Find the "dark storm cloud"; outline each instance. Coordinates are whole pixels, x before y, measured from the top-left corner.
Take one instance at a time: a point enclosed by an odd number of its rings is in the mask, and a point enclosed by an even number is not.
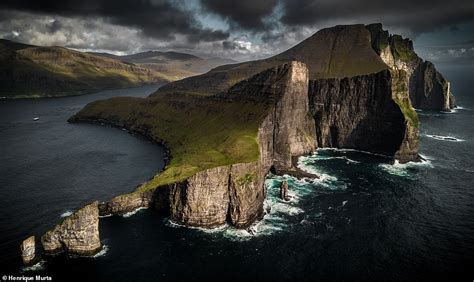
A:
[[[420,54],[426,59],[435,63],[442,63],[468,65],[473,65],[474,61],[474,39],[472,39],[467,41],[451,43],[449,42],[445,44],[424,45],[418,46],[417,51]]]
[[[218,31],[204,28],[198,23],[190,12],[180,8],[180,5],[174,2],[163,0],[84,0],[65,0],[59,1],[47,0],[43,1],[27,0],[2,0],[0,3],[0,8],[21,11],[26,11],[35,14],[43,14],[56,15],[70,17],[84,17],[89,18],[98,17],[102,17],[114,24],[125,26],[138,28],[147,35],[156,38],[171,40],[174,39],[176,34],[190,35],[188,39],[192,42],[222,40],[228,38],[229,34],[223,31]]]
[[[216,14],[229,21],[231,25],[235,25],[238,27],[248,30],[256,30],[258,31],[268,27],[268,25],[265,21],[265,17],[271,15],[277,4],[277,0],[263,0],[259,1],[253,0],[241,0],[237,1],[229,0],[200,0],[205,9],[210,12]]]
[[[340,23],[351,23],[358,22],[362,23],[375,22],[381,22],[388,26],[405,29],[414,33],[429,31],[442,27],[449,26],[454,26],[458,23],[474,20],[474,2],[471,0],[448,1],[444,0],[423,0],[411,1],[407,0],[395,1],[366,0],[358,1],[336,0],[322,0],[318,1],[310,0],[283,0],[283,14],[281,21],[285,24],[290,26],[313,25],[323,26],[329,23],[339,22]]]
[[[241,44],[238,44],[240,43],[233,41],[229,41],[227,40],[222,42],[222,47],[226,50],[247,50],[247,48]]]

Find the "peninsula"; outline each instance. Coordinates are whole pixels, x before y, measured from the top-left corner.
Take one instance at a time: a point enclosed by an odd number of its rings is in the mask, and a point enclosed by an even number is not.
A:
[[[89,205],[72,216],[72,222],[67,219],[42,237],[44,249],[56,246],[63,251],[75,253],[94,253],[100,248],[97,220],[99,215],[121,215],[139,208],[154,207],[180,224],[210,228],[226,224],[245,229],[264,215],[263,204],[266,196],[265,177],[270,172],[298,173],[294,159],[321,147],[348,148],[367,151],[392,157],[393,161],[402,163],[419,160],[418,147],[419,122],[414,107],[447,111],[455,106],[448,82],[436,70],[432,64],[419,58],[413,50],[411,41],[383,30],[381,24],[366,25],[337,26],[321,30],[296,46],[269,59],[218,67],[205,74],[169,83],[147,98],[118,97],[91,103],[69,119],[69,122],[107,123],[145,136],[166,147],[170,158],[164,170],[132,192],[114,198],[107,202]],[[76,246],[64,238],[92,238],[90,246]]]

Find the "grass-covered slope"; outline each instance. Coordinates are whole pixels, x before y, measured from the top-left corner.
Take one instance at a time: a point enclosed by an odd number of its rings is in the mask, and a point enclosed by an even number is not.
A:
[[[206,98],[185,95],[172,97],[141,98],[119,97],[91,103],[70,120],[73,121],[97,121],[104,120],[117,126],[123,126],[131,130],[148,136],[155,140],[163,143],[170,150],[171,160],[165,170],[143,186],[141,189],[148,189],[182,180],[200,171],[217,166],[256,161],[259,155],[257,140],[257,134],[258,128],[266,114],[267,104],[263,102],[232,101],[210,97]]]
[[[236,61],[220,58],[209,58],[205,59],[200,57],[189,54],[170,51],[166,52],[156,51],[149,51],[130,55],[121,56],[117,56],[105,53],[96,53],[97,55],[112,58],[126,62],[137,64],[164,74],[171,80],[176,80],[204,73],[218,66],[231,63]]]
[[[157,95],[165,93],[184,93],[200,95],[212,95],[224,91],[234,84],[264,70],[292,60],[300,61],[306,64],[310,72],[310,79],[333,78],[349,77],[378,72],[388,68],[371,46],[371,35],[364,25],[348,25],[323,29],[294,47],[282,53],[267,59],[223,66],[216,68],[205,74],[170,83],[158,91]]]
[[[149,83],[154,83],[171,80],[170,78],[154,70],[133,64],[80,52],[60,47],[41,47],[22,44],[5,40],[0,40],[0,97],[12,98],[31,97],[49,97],[81,94],[111,88],[131,87]]]

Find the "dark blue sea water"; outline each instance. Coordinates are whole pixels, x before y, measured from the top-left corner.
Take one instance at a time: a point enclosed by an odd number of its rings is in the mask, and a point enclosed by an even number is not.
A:
[[[89,102],[114,96],[130,96],[143,97],[156,90],[158,86],[145,87],[106,91],[90,95],[62,98],[13,100],[0,100],[0,271],[2,275],[4,268],[11,271],[18,266],[19,260],[18,253],[19,243],[31,234],[40,235],[60,221],[62,217],[93,200],[106,200],[115,195],[131,191],[138,184],[148,179],[163,167],[163,151],[161,147],[117,129],[109,127],[84,124],[68,124],[67,119]],[[34,117],[39,117],[39,121],[33,121]]]
[[[301,168],[317,172],[322,176],[319,180],[297,180],[289,177],[271,176],[267,179],[268,196],[266,204],[272,210],[262,221],[252,226],[253,232],[238,230],[226,226],[215,230],[190,229],[174,225],[152,210],[142,210],[129,217],[113,217],[100,219],[101,236],[106,247],[102,254],[94,258],[57,258],[43,262],[34,270],[26,270],[17,265],[2,272],[23,271],[24,275],[39,273],[50,275],[59,282],[75,278],[106,281],[199,281],[204,280],[239,281],[284,281],[344,280],[351,281],[427,281],[440,280],[471,281],[474,277],[474,97],[472,90],[474,68],[441,67],[441,71],[450,81],[460,109],[452,113],[418,111],[421,124],[421,138],[420,151],[427,161],[419,164],[389,165],[390,160],[384,157],[348,150],[319,150],[310,156],[300,159]],[[41,198],[36,199],[32,208],[13,208],[11,203],[24,201],[25,193],[5,192],[1,183],[2,225],[2,250],[18,242],[13,237],[4,245],[3,230],[7,225],[19,235],[27,235],[34,230],[31,225],[50,226],[50,222],[43,223],[38,215],[30,215],[28,220],[22,219],[29,214],[43,213],[43,209],[49,209]],[[81,125],[67,125],[72,127],[84,126],[86,134],[109,134],[138,142],[132,147],[128,145],[124,153],[150,145],[117,129]],[[60,193],[65,211],[80,206],[77,195],[100,197],[83,187],[80,193],[56,189],[54,193]],[[100,176],[82,175],[87,183],[102,182],[103,194],[121,192],[128,189],[107,186]],[[289,179],[291,200],[284,203],[277,198],[278,184],[284,179]],[[136,181],[126,185],[130,187],[148,177],[160,166],[155,164],[153,169],[148,169],[143,177],[135,175]],[[125,177],[121,166],[106,172],[112,176]],[[18,254],[2,255],[2,262],[19,261]],[[41,186],[42,193],[37,192],[37,197],[51,197],[48,187]],[[10,185],[17,179],[10,176],[14,171],[4,174],[2,164],[1,182],[7,175]],[[150,165],[137,161],[136,165],[143,170]],[[92,163],[79,161],[76,166],[86,167]],[[158,152],[153,157],[149,162],[159,162]],[[16,173],[22,175],[28,173],[20,167]],[[120,152],[123,147],[106,147]],[[62,210],[56,210],[54,223]],[[66,154],[68,146],[61,146]],[[12,213],[10,209],[18,211],[20,215]],[[4,217],[5,208],[9,216]]]

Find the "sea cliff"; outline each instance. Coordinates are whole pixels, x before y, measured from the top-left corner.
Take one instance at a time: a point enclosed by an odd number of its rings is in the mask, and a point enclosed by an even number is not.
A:
[[[436,110],[449,111],[455,107],[455,102],[453,94],[451,92],[450,83],[439,73],[431,62],[422,60],[415,52],[412,41],[399,35],[393,35],[382,28],[382,24],[373,24],[366,26],[371,34],[372,47],[382,59],[391,69],[396,71],[403,70],[407,79],[410,98],[413,106],[418,109],[429,110]]]

